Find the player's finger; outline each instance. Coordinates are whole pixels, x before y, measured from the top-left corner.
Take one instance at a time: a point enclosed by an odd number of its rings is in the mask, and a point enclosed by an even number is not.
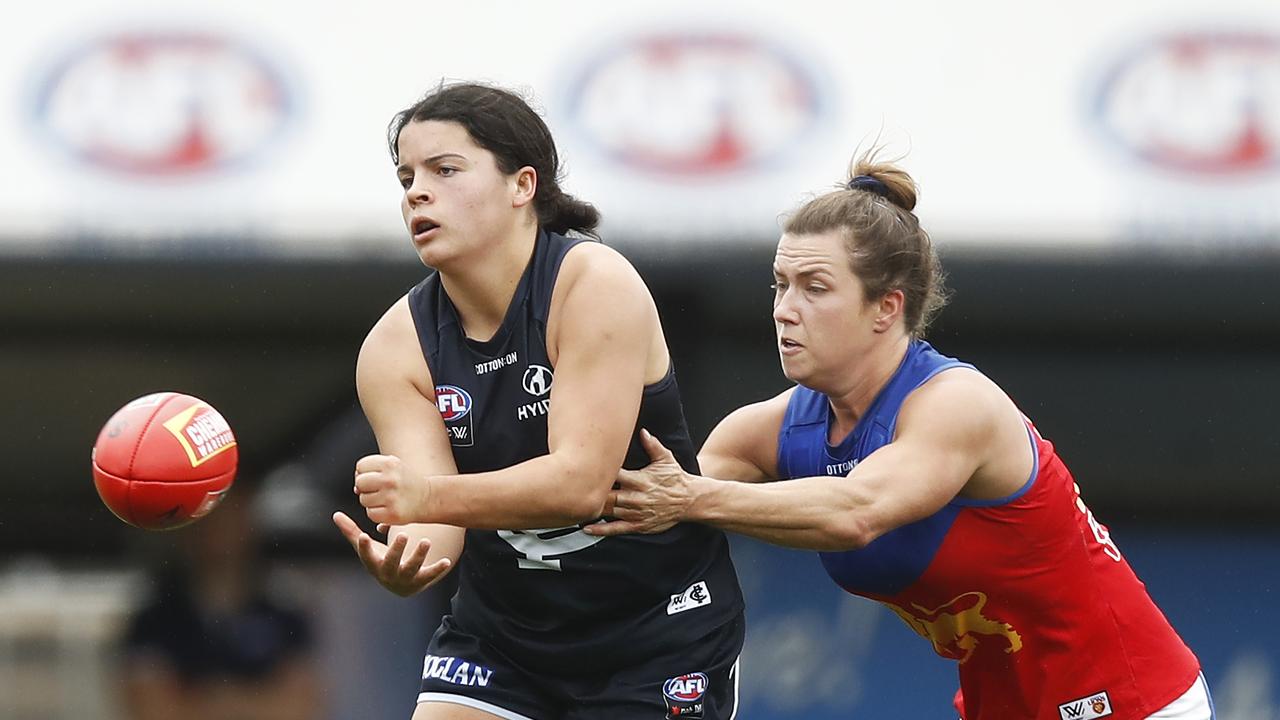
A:
[[[431,545],[430,540],[423,538],[417,541],[414,546],[408,557],[401,562],[399,567],[399,571],[402,576],[413,577],[422,566],[429,552]]]
[[[361,472],[356,475],[354,486],[357,493],[364,493],[375,492],[383,488],[387,485],[386,476],[379,472]]]
[[[386,494],[380,491],[375,492],[361,492],[358,496],[358,500],[361,505],[367,509],[380,507],[386,504]]]
[[[641,439],[642,443],[650,457],[653,461],[670,460],[674,461],[674,457],[670,451],[655,437],[645,429],[641,429]]]
[[[615,510],[613,517],[618,520],[629,521],[643,521],[648,515],[639,510],[625,507],[620,507]]]
[[[356,462],[355,469],[357,474],[368,472],[375,472],[384,468],[390,456],[375,454],[362,457]]]
[[[620,489],[640,487],[645,477],[645,470],[626,470],[624,469],[619,471],[615,485]]]
[[[378,566],[378,561],[377,552],[372,538],[362,531],[357,541],[357,553],[362,563],[371,574],[377,576]]]
[[[348,542],[352,545],[353,549],[358,549],[358,539],[362,531],[354,521],[344,513],[339,511],[334,513],[332,517],[335,524]]]
[[[420,569],[414,577],[414,583],[424,585],[432,581],[444,573],[451,567],[452,561],[448,558],[442,558],[433,563]]]
[[[381,565],[386,570],[390,572],[394,572],[399,570],[404,552],[408,542],[408,536],[404,533],[397,533],[389,541],[386,552],[383,556]]]
[[[640,529],[640,525],[634,522],[619,520],[607,522],[591,524],[584,527],[582,532],[595,536],[607,537],[636,532]]]
[[[388,535],[392,526],[387,523],[379,523],[376,528],[378,532],[384,535]]]

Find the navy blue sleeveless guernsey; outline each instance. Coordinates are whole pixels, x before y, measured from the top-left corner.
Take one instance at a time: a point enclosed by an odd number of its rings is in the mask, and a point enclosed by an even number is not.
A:
[[[779,476],[783,478],[849,474],[859,461],[893,440],[898,413],[908,394],[943,370],[971,365],[940,354],[924,341],[914,339],[896,372],[849,434],[835,447],[828,443],[830,411],[827,396],[798,385],[788,404],[779,437],[778,454]],[[832,578],[844,587],[890,595],[915,580],[925,569],[959,509],[957,505],[949,505],[941,511],[925,519],[892,530],[859,551],[819,553],[824,567]]]
[[[663,533],[602,538],[583,534],[580,526],[524,531],[467,530],[457,593],[453,601],[451,622],[534,671],[556,673],[602,672],[689,644],[738,616],[742,610],[741,593],[723,532],[702,525],[682,523]],[[435,272],[409,293],[409,304],[460,472],[469,474],[508,467],[548,453],[547,424],[554,370],[546,351],[546,327],[554,285],[564,256],[579,240],[539,231],[533,254],[496,334],[484,343],[466,338],[454,307]],[[650,462],[637,433],[645,427],[668,447],[687,471],[699,470],[672,369],[663,379],[644,388],[638,420],[623,467],[636,469]]]

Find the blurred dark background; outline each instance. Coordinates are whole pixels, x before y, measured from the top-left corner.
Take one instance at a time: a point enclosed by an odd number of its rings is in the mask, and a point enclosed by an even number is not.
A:
[[[368,431],[354,407],[353,362],[364,334],[383,311],[427,272],[409,257],[402,261],[125,262],[84,257],[55,262],[7,261],[0,265],[0,364],[6,384],[1,454],[9,460],[0,543],[9,552],[40,551],[81,558],[118,554],[131,531],[101,506],[89,476],[89,450],[102,423],[124,402],[151,391],[180,390],[208,400],[230,420],[239,438],[243,476],[260,479],[282,464],[301,461],[332,508],[347,502],[350,467],[342,445],[368,449]],[[1280,508],[1280,448],[1272,418],[1280,386],[1280,259],[1270,257],[1186,258],[1128,255],[1064,260],[945,252],[953,298],[929,334],[940,350],[972,362],[998,382],[1061,450],[1098,515],[1115,523],[1269,525]],[[691,255],[672,263],[640,251],[629,253],[655,294],[677,365],[691,426],[699,442],[728,410],[786,388],[773,347],[768,247],[743,243],[750,249],[729,256]],[[298,550],[345,552],[337,533],[327,533]],[[51,532],[75,518],[75,532]]]

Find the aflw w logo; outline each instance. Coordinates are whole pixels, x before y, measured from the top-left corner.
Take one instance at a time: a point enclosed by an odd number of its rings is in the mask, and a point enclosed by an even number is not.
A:
[[[1107,692],[1103,691],[1092,695],[1065,703],[1059,706],[1061,720],[1092,720],[1112,715],[1113,712]]]

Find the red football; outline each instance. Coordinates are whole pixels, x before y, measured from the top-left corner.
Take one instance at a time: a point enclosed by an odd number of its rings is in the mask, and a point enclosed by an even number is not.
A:
[[[238,458],[237,444],[229,424],[213,407],[197,398],[176,392],[161,392],[141,397],[125,405],[107,421],[98,436],[91,457],[95,485],[102,500],[118,518],[140,528],[154,530],[175,528],[197,520],[213,510],[231,486],[236,473]]]

